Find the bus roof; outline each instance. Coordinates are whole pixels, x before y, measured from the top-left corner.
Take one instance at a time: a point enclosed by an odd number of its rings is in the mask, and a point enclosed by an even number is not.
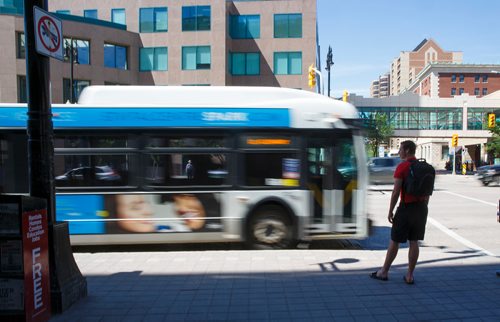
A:
[[[358,119],[358,113],[353,105],[310,92],[285,88],[267,87],[252,87],[148,86],[89,86],[84,89],[77,104],[52,104],[54,128],[58,128],[153,127],[272,127],[297,128],[348,128],[345,119]],[[27,105],[13,104],[0,104],[0,122],[0,127],[8,127],[25,126],[26,112],[18,108]]]
[[[77,105],[111,107],[135,107],[210,108],[228,108],[232,109],[245,108],[268,108],[287,109],[290,115],[290,127],[332,127],[345,128],[345,123],[339,120],[346,119],[358,119],[358,113],[355,107],[351,104],[332,99],[312,92],[287,88],[271,87],[213,86],[88,86],[82,91]]]

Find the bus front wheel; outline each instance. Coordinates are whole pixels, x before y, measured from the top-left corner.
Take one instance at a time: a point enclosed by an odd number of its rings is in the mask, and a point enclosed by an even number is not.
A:
[[[285,210],[281,206],[269,205],[257,210],[255,214],[250,219],[247,234],[247,246],[253,249],[285,249],[293,247],[296,243],[292,223],[290,219],[286,214]]]

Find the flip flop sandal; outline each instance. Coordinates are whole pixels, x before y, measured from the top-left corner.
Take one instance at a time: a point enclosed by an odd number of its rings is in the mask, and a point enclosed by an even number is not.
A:
[[[377,276],[377,271],[374,272],[369,275],[371,278],[383,281],[388,281],[388,277],[383,277]]]
[[[415,282],[413,278],[411,281],[407,280],[406,276],[403,276],[403,279],[405,283],[409,285],[413,285]]]

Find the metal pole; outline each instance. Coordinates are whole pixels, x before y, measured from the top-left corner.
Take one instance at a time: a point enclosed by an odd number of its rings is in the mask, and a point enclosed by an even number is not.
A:
[[[454,149],[453,160],[452,175],[455,175],[456,173],[456,148],[454,147],[452,148]]]
[[[327,53],[326,68],[325,68],[328,72],[328,97],[330,97],[330,73],[331,67],[334,63],[333,60],[332,49],[330,45]]]
[[[54,151],[53,144],[53,130],[49,88],[50,72],[50,65],[49,58],[38,54],[35,48],[35,34],[33,7],[37,6],[43,9],[47,8],[45,0],[25,0],[24,6],[25,10],[26,60],[27,86],[28,116],[28,124],[27,128],[28,140],[28,153],[30,177],[30,195],[46,199],[47,203],[48,220],[49,226],[55,222],[54,205],[55,194],[53,168],[53,155]]]
[[[74,260],[69,241],[67,222],[57,223],[55,217],[54,153],[51,102],[49,86],[50,78],[50,65],[49,58],[37,53],[35,45],[35,31],[34,10],[35,6],[47,11],[47,0],[24,0],[24,15],[26,55],[27,92],[28,110],[28,120],[27,124],[29,171],[30,182],[29,189],[30,196],[42,198],[47,201],[47,217],[49,234],[49,257],[51,304],[52,312],[61,312],[66,309],[79,299],[87,295],[87,285]]]
[[[70,61],[70,103],[74,103],[75,102],[74,98],[74,65],[73,67],[74,61],[74,54],[73,39],[70,39],[70,53],[69,57]]]

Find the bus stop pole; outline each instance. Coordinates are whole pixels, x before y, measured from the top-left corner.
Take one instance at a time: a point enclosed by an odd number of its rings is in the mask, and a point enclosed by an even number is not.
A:
[[[28,102],[28,121],[27,125],[28,143],[29,175],[30,179],[29,192],[31,196],[45,199],[47,203],[47,218],[49,234],[49,259],[52,311],[57,313],[61,312],[86,294],[86,282],[82,276],[74,260],[69,241],[67,223],[55,223],[55,211],[54,162],[53,129],[52,121],[51,100],[49,87],[50,77],[50,65],[49,58],[36,53],[35,37],[34,6],[47,10],[47,0],[24,0],[24,16],[26,59],[27,92]]]

